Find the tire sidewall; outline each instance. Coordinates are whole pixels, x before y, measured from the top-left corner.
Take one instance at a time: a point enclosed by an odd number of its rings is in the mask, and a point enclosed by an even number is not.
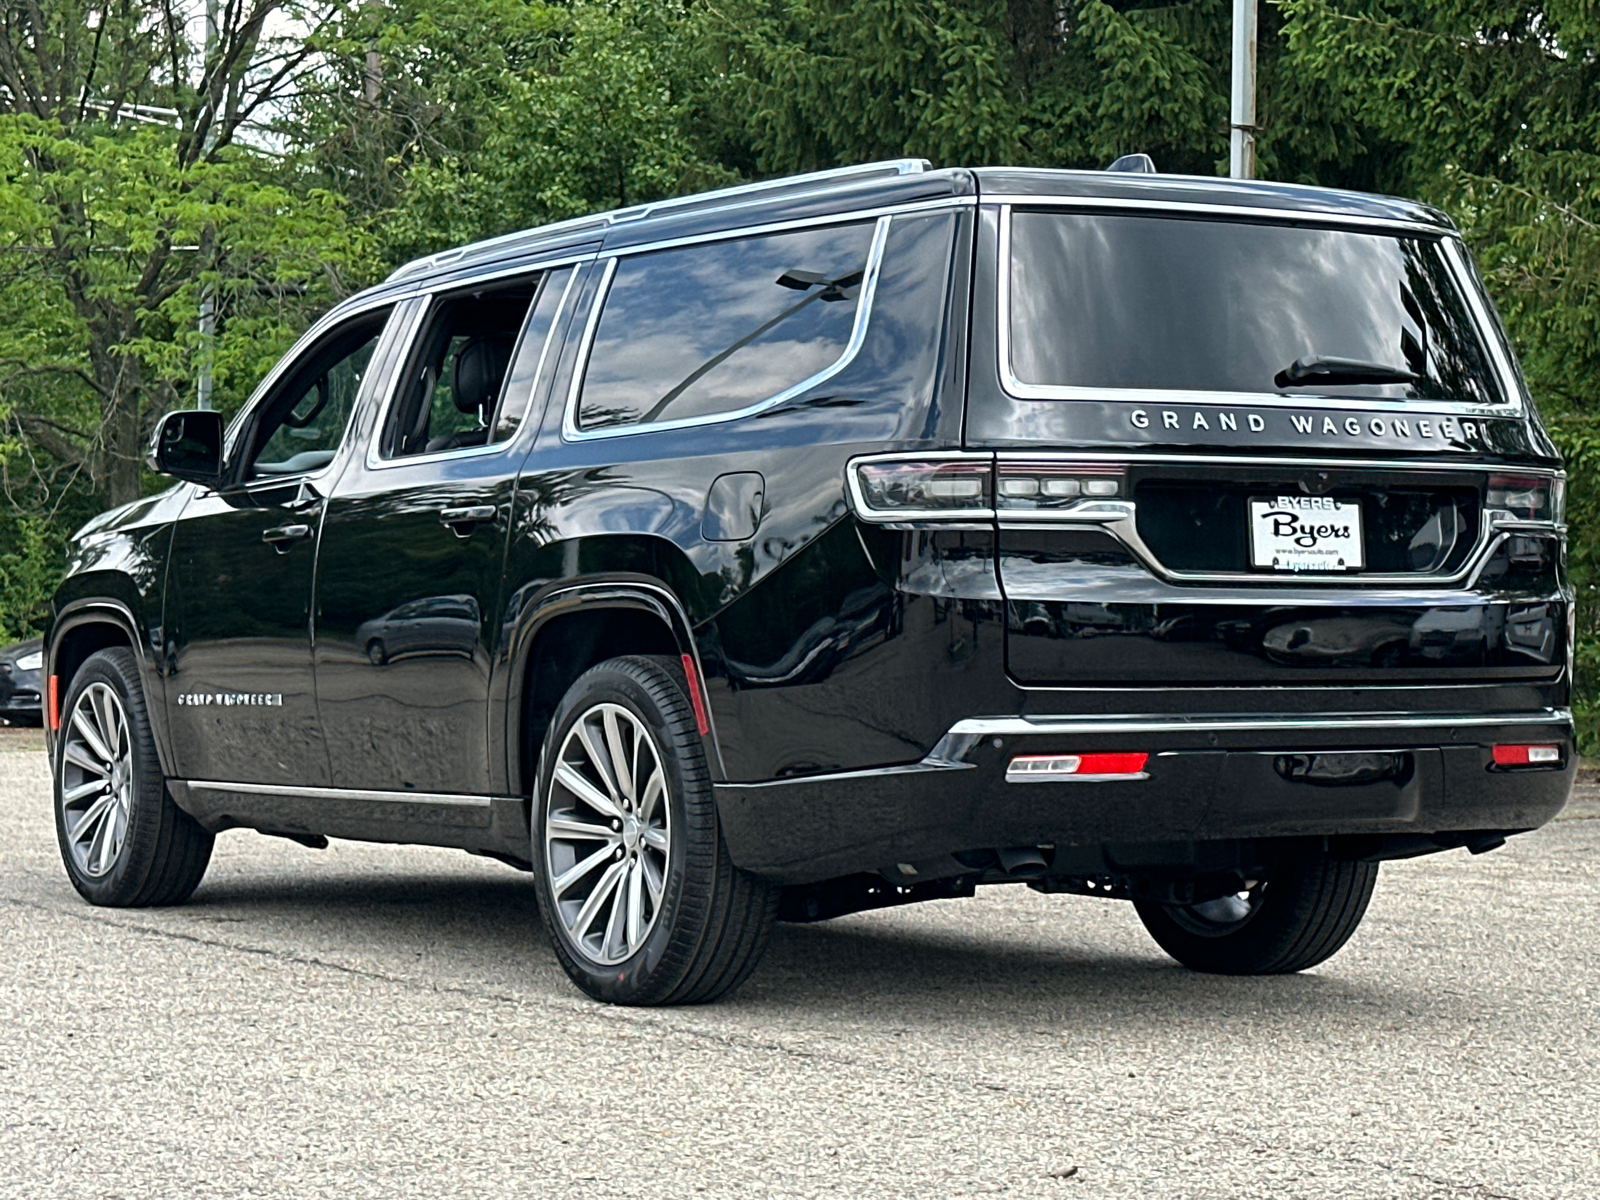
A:
[[[1292,855],[1280,860],[1263,892],[1260,907],[1234,929],[1203,934],[1188,929],[1162,904],[1135,900],[1135,908],[1150,934],[1166,952],[1189,968],[1224,975],[1276,974],[1301,970],[1327,958],[1345,943],[1364,914],[1376,875],[1375,870],[1363,885],[1365,897],[1327,950],[1308,959],[1295,947],[1302,943],[1309,923],[1326,921],[1326,911],[1318,906],[1319,897],[1325,897],[1324,878],[1332,863],[1319,855]]]
[[[593,668],[573,684],[555,712],[540,751],[537,784],[530,815],[531,851],[541,915],[562,965],[580,988],[596,999],[619,1004],[650,1003],[677,981],[670,961],[681,957],[685,940],[682,916],[689,869],[689,846],[699,824],[688,800],[690,787],[706,779],[703,751],[698,741],[675,730],[642,684],[614,660]],[[601,703],[615,703],[639,717],[655,740],[668,788],[669,835],[668,864],[660,911],[641,948],[624,961],[608,965],[596,964],[576,948],[557,915],[545,849],[545,826],[549,791],[559,753],[570,730],[584,713]]]
[[[63,722],[54,746],[53,812],[62,859],[73,886],[89,903],[107,906],[127,905],[144,885],[158,832],[153,826],[157,823],[166,783],[157,758],[153,735],[131,652],[112,650],[94,653],[75,674],[62,708]],[[110,871],[97,879],[81,872],[77,866],[68,841],[63,804],[64,755],[68,737],[67,725],[80,698],[92,683],[106,683],[120,698],[129,728],[134,790],[128,816],[129,826],[120,851]]]

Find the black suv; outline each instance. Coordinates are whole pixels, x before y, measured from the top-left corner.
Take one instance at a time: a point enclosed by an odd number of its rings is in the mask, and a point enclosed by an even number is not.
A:
[[[328,836],[457,847],[531,870],[556,954],[579,987],[607,1001],[644,1004],[711,1000],[748,976],[775,919],[812,920],[1022,880],[1035,889],[1129,899],[1164,949],[1195,969],[1231,973],[1294,972],[1334,954],[1364,915],[1380,862],[1456,847],[1481,853],[1557,814],[1573,780],[1570,593],[1564,581],[1563,474],[1484,289],[1448,219],[1412,202],[1302,187],[1118,172],[929,168],[908,160],[813,175],[623,210],[489,241],[413,263],[317,322],[226,429],[213,412],[171,413],[156,430],[151,463],[183,483],[94,520],[78,535],[47,642],[57,826],[70,879],[91,903],[123,905],[182,901],[202,878],[215,832],[239,825],[320,847]]]

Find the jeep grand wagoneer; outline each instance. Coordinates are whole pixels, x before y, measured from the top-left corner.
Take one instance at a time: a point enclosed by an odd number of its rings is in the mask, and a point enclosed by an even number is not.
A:
[[[556,955],[591,996],[635,1005],[711,1000],[753,970],[774,919],[805,921],[1004,883],[1130,900],[1160,946],[1194,969],[1234,973],[1295,972],[1333,955],[1362,919],[1381,861],[1460,847],[1479,854],[1552,818],[1573,777],[1570,596],[1563,578],[1563,473],[1457,232],[1437,211],[1398,200],[1302,187],[1121,172],[930,168],[908,160],[759,184],[614,212],[476,244],[412,264],[317,322],[225,429],[215,413],[171,413],[156,430],[151,462],[179,483],[93,521],[79,533],[46,646],[57,821],[66,871],[93,904],[181,902],[200,882],[216,831],[242,826],[320,847],[330,837],[454,846],[531,870]]]

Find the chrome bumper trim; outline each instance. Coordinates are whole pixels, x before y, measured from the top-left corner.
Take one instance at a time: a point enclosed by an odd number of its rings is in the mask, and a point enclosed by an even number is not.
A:
[[[1506,725],[1572,725],[1572,712],[1567,709],[1546,709],[1535,713],[1370,715],[1366,714],[1325,714],[1312,717],[1273,717],[1251,716],[1206,718],[1134,717],[1121,718],[1027,717],[970,718],[957,722],[935,748],[935,753],[953,739],[1010,736],[1104,734],[1155,734],[1193,732],[1286,731],[1341,729],[1394,730],[1501,726]]]
[[[916,763],[794,777],[765,781],[715,784],[717,792],[766,789],[797,785],[810,785],[938,771],[974,769],[965,757],[985,738],[1065,735],[1156,734],[1257,731],[1286,732],[1335,729],[1398,730],[1480,728],[1512,725],[1572,728],[1572,712],[1568,709],[1549,709],[1536,712],[1478,714],[1329,714],[1313,717],[1238,716],[1188,719],[1150,716],[1097,718],[1059,717],[1016,717],[970,718],[957,722],[922,760]],[[1063,776],[1025,780],[1007,777],[1007,782],[1106,782],[1148,777],[1147,773],[1140,776]]]

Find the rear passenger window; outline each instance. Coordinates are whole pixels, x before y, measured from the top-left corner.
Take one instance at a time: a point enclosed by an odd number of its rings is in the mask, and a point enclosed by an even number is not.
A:
[[[576,423],[582,431],[735,413],[805,383],[840,360],[851,338],[875,229],[869,222],[710,243],[623,258],[618,263],[601,313],[582,387]]]
[[[435,303],[384,432],[382,454],[389,458],[446,452],[487,444],[507,376],[513,350],[537,290],[538,278],[440,298]]]

